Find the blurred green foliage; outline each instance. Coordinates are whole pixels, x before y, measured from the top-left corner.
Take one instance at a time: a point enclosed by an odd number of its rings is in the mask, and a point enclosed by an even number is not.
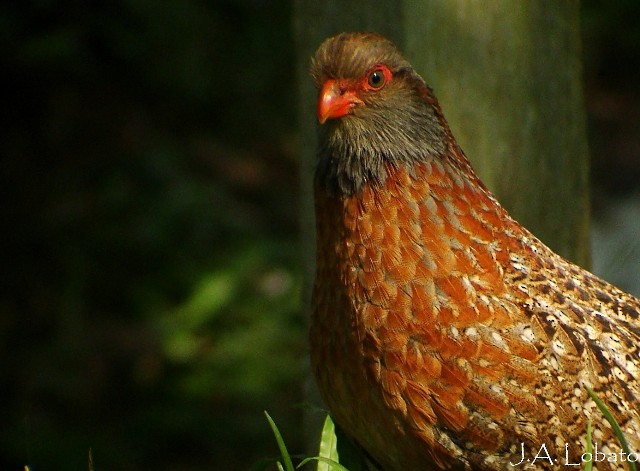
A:
[[[104,4],[43,1],[6,1],[0,7],[0,58],[3,69],[0,185],[3,195],[2,293],[0,299],[0,347],[2,355],[0,405],[0,469],[66,470],[87,468],[87,452],[92,447],[96,470],[246,469],[253,460],[272,452],[272,440],[261,413],[267,407],[277,415],[283,428],[298,428],[301,377],[305,334],[299,305],[301,281],[297,264],[297,179],[293,140],[293,42],[289,32],[290,6],[287,1],[175,1],[121,0]]]

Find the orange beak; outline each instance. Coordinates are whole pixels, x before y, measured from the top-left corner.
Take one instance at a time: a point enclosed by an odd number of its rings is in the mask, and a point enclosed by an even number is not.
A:
[[[329,119],[335,119],[347,115],[353,107],[364,103],[351,91],[343,91],[336,80],[327,80],[320,91],[317,108],[317,117],[320,124],[324,124]]]

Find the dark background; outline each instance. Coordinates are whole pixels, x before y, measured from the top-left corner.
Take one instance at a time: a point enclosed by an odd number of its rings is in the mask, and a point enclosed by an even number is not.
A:
[[[103,6],[80,2],[43,0],[32,2],[6,1],[0,4],[0,61],[3,80],[0,105],[2,257],[0,304],[0,470],[86,470],[88,449],[92,448],[96,470],[242,470],[264,456],[277,456],[276,445],[262,413],[266,408],[278,423],[293,453],[301,450],[306,331],[300,300],[302,284],[298,247],[298,179],[295,118],[297,97],[291,3],[286,1],[118,0]],[[640,113],[640,3],[630,0],[612,3],[588,1],[583,4],[585,86],[592,157],[593,205],[600,240],[612,240],[607,231],[621,227],[612,256],[594,254],[595,268],[620,279],[612,280],[637,293],[640,282],[623,269],[625,261],[638,260],[640,228],[620,207],[640,216]]]

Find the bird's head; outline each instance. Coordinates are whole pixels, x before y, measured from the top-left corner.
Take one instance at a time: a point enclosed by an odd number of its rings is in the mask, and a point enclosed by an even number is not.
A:
[[[312,60],[311,72],[318,90],[317,117],[320,124],[320,137],[319,158],[316,181],[330,192],[351,195],[360,191],[367,184],[381,184],[386,178],[390,167],[413,164],[443,155],[448,129],[437,103],[430,90],[391,41],[376,33],[343,33],[323,41]]]
[[[402,91],[402,87],[398,88],[399,81],[394,79],[396,74],[411,71],[411,67],[391,42],[385,38],[376,34],[344,33],[326,40],[318,49],[312,63],[312,74],[320,91],[317,109],[318,121],[322,124],[331,119],[336,119],[349,115],[364,118],[371,116],[389,101],[395,92]]]

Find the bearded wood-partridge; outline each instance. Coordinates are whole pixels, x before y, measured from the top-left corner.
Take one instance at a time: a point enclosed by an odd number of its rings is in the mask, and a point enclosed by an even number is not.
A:
[[[318,88],[319,156],[315,177],[315,199],[317,222],[317,267],[310,334],[311,362],[321,393],[335,421],[381,470],[392,471],[453,469],[458,470],[576,469],[586,448],[587,419],[592,420],[594,448],[608,458],[594,463],[598,471],[627,468],[611,427],[586,391],[590,387],[613,412],[633,451],[640,451],[640,355],[640,301],[557,255],[510,217],[481,182],[455,140],[433,93],[391,42],[377,34],[345,33],[325,40],[312,59],[312,74]]]

